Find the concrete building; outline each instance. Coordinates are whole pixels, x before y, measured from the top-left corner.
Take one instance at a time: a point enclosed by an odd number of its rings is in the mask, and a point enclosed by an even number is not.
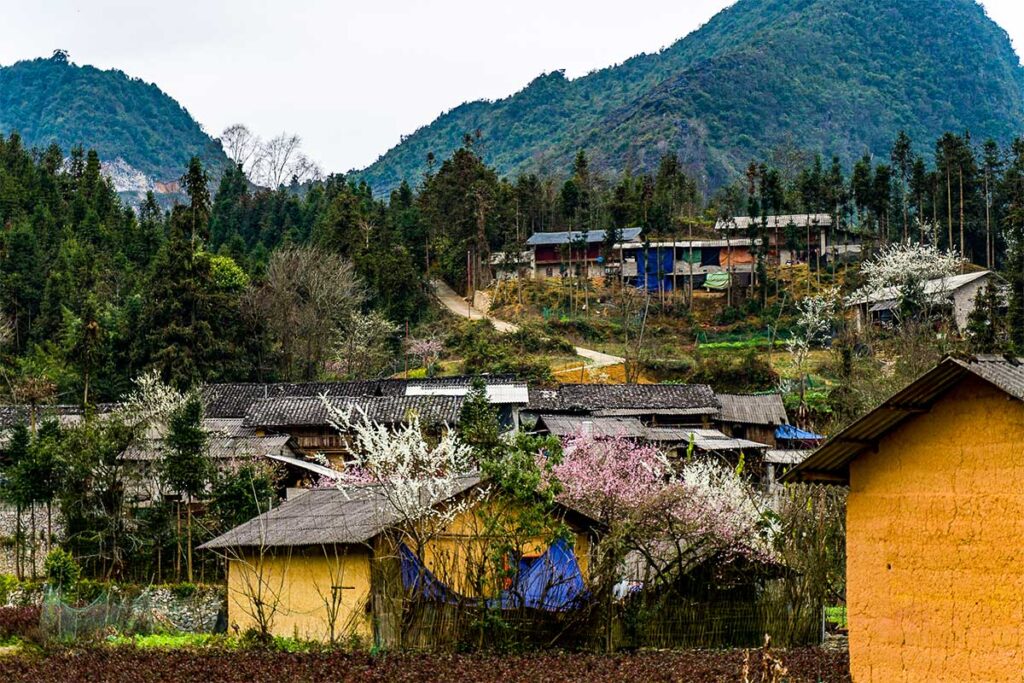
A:
[[[852,679],[860,683],[900,681],[1020,681],[1024,667],[1024,571],[1024,384],[1024,360],[984,357],[968,361],[950,358],[837,435],[785,476],[790,481],[826,482],[850,486],[847,514],[847,595]]]
[[[985,286],[997,280],[998,276],[990,271],[981,271],[932,280],[924,284],[923,294],[933,306],[950,310],[958,328],[962,332],[966,329],[970,315],[974,311],[977,296]],[[893,321],[900,306],[901,296],[899,288],[890,287],[866,296],[856,297],[847,303],[847,308],[853,311],[858,331],[872,324],[886,324]]]

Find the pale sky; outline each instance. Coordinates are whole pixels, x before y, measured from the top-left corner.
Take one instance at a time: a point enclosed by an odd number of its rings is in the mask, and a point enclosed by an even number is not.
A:
[[[283,131],[302,135],[305,151],[328,171],[343,171],[368,165],[405,135],[464,101],[501,98],[518,90],[541,73],[564,68],[570,78],[619,62],[638,53],[657,51],[702,25],[733,0],[521,0],[497,3],[463,0],[176,0],[169,2],[134,2],[119,0],[0,0],[0,65],[51,54],[54,48],[67,49],[73,62],[120,70],[158,85],[178,101],[214,136],[231,123],[242,122],[266,138]],[[1009,32],[1019,52],[1024,44],[1024,0],[983,0],[989,14]]]

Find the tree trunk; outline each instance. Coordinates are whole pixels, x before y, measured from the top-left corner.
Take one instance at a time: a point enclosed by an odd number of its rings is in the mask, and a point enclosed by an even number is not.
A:
[[[963,173],[962,166],[959,170],[959,197],[960,219],[959,229],[960,231],[960,258],[962,263],[961,272],[964,271],[963,261],[966,256],[965,245],[965,214],[963,190]]]
[[[192,536],[192,524],[191,497],[189,496],[186,509],[187,515],[187,572],[188,580],[190,583],[194,582],[193,567]]]
[[[36,527],[35,504],[33,503],[30,510],[31,528],[30,550],[31,570],[32,579],[37,579],[37,558],[36,554],[37,538]]]
[[[177,550],[175,560],[175,573],[176,581],[181,582],[181,558],[182,554],[181,539],[181,504],[179,500],[176,503],[177,530],[176,537],[176,542]]]
[[[22,507],[19,504],[16,508],[15,553],[15,572],[19,581],[24,580],[23,557],[23,542],[21,518]]]

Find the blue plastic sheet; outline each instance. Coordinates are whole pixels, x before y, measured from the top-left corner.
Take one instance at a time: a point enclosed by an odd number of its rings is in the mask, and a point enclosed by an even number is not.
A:
[[[780,425],[776,430],[775,435],[776,439],[798,441],[820,441],[826,439],[825,436],[802,430],[792,425]]]

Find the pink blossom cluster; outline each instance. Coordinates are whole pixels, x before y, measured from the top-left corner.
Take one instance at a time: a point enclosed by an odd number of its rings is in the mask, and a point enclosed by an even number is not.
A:
[[[590,435],[579,433],[564,440],[563,447],[564,455],[561,463],[552,468],[552,474],[563,486],[562,501],[595,516],[607,523],[611,523],[637,509],[663,490],[671,475],[671,465],[662,453],[652,446],[639,444],[621,435],[608,438],[596,438]]]

